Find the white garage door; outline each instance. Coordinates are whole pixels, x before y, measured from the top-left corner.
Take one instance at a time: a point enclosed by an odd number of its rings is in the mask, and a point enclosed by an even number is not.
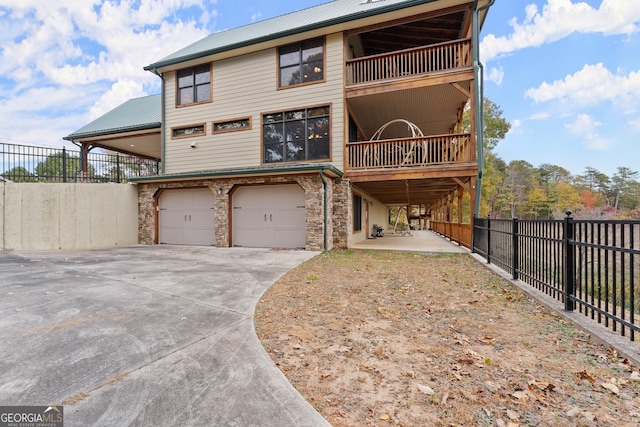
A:
[[[284,184],[240,187],[233,195],[233,233],[232,237],[234,246],[281,248],[304,248],[306,241],[306,223],[305,195],[304,190],[296,184]]]
[[[186,189],[166,190],[159,196],[159,244],[208,245],[215,245],[215,196],[209,188],[202,189]]]

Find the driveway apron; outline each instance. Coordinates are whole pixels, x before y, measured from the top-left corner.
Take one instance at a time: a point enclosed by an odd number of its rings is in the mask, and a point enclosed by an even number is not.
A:
[[[256,303],[269,286],[290,269],[318,253],[303,251],[277,251],[261,249],[167,246],[161,245],[82,251],[12,253],[0,251],[0,405],[64,405],[65,426],[328,426],[328,422],[292,387],[263,349],[255,333],[252,317]]]

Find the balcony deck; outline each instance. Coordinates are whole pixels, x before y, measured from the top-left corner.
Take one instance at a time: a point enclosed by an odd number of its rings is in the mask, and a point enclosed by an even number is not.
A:
[[[358,142],[348,143],[346,149],[347,159],[346,168],[348,172],[396,168],[423,168],[431,166],[476,164],[476,151],[470,142],[472,136],[468,133],[453,134],[395,139]]]
[[[346,62],[347,88],[376,83],[380,83],[392,80],[404,79],[430,75],[438,73],[457,71],[472,67],[472,49],[471,38],[453,41],[383,54],[352,59]]]

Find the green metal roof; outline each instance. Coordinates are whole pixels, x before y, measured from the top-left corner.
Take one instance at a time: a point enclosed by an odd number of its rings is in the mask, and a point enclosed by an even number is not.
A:
[[[151,70],[255,44],[287,36],[381,14],[414,6],[429,3],[438,0],[335,0],[330,2],[262,21],[212,34],[156,62],[144,67],[145,70]]]
[[[132,131],[149,129],[161,127],[161,95],[158,94],[139,98],[135,98],[128,101],[112,110],[62,139],[69,140],[69,141],[88,137],[107,135]]]

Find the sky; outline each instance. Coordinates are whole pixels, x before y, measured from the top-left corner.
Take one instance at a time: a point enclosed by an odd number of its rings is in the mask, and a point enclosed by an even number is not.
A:
[[[484,68],[484,95],[501,108],[503,117],[511,124],[511,130],[493,151],[505,161],[524,160],[537,167],[545,163],[557,164],[577,176],[590,166],[610,176],[621,166],[640,172],[640,0],[497,0],[489,11],[481,33],[481,58]],[[142,68],[212,33],[327,2],[323,0],[299,0],[290,2],[266,0],[0,0],[0,143],[76,148],[62,138],[131,98],[160,93],[160,79]]]

